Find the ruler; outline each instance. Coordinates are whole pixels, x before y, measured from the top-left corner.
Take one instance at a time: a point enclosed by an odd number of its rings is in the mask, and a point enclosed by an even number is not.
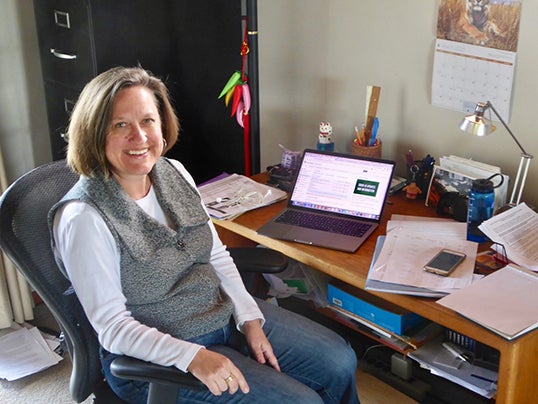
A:
[[[365,144],[368,145],[370,140],[372,136],[372,128],[375,117],[376,117],[381,88],[378,86],[367,86],[366,100],[365,121]]]

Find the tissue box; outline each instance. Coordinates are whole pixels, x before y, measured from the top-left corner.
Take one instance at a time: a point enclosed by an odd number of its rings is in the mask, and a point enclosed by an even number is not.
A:
[[[333,281],[328,284],[328,300],[331,305],[338,307],[373,323],[395,334],[402,335],[427,320],[414,313],[405,310],[388,302],[384,301],[376,296],[371,295],[362,290],[343,283]]]

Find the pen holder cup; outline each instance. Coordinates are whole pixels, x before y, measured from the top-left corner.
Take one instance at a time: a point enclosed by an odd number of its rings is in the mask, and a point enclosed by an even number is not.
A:
[[[360,145],[353,139],[351,147],[352,154],[359,156],[373,158],[381,158],[382,152],[382,142],[378,140],[373,146],[364,146]]]

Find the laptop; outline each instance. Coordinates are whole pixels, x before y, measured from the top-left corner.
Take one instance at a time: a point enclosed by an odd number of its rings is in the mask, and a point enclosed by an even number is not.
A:
[[[354,155],[307,149],[303,154],[294,184],[290,193],[287,206],[282,212],[258,229],[257,233],[274,238],[293,241],[348,252],[355,252],[379,225],[389,190],[395,165],[394,161],[367,158]]]

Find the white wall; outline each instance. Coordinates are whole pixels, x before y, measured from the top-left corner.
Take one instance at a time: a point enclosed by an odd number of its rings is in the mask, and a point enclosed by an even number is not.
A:
[[[49,143],[44,93],[41,75],[32,0],[0,0],[0,6],[3,18],[0,27],[0,143],[7,172],[8,180],[12,181],[35,166],[51,160],[50,143]]]
[[[315,146],[320,121],[327,120],[332,123],[337,150],[350,151],[350,143],[353,138],[353,127],[364,120],[366,85],[378,85],[382,87],[378,113],[383,141],[383,157],[396,160],[398,173],[403,174],[406,168],[402,154],[411,148],[419,158],[429,153],[438,159],[443,154],[455,154],[499,166],[514,179],[519,161],[519,150],[504,128],[499,128],[491,137],[479,138],[464,134],[457,127],[464,114],[430,105],[430,95],[438,1],[410,0],[258,0],[260,86],[260,116],[262,155],[262,167],[280,161],[279,142],[293,149]],[[538,27],[534,18],[538,13],[538,0],[523,0],[518,51],[512,100],[511,128],[529,153],[538,155],[537,131],[534,119],[537,114],[538,81],[535,76],[538,63]],[[533,161],[523,199],[538,207],[538,161]]]
[[[262,160],[262,170],[267,165],[280,161],[281,151],[279,143],[293,150],[305,148],[311,140],[315,143],[320,120],[328,119],[324,117],[327,80],[328,26],[329,20],[327,2],[323,0],[296,0],[292,1],[282,0],[258,0],[260,107],[260,124]]]

